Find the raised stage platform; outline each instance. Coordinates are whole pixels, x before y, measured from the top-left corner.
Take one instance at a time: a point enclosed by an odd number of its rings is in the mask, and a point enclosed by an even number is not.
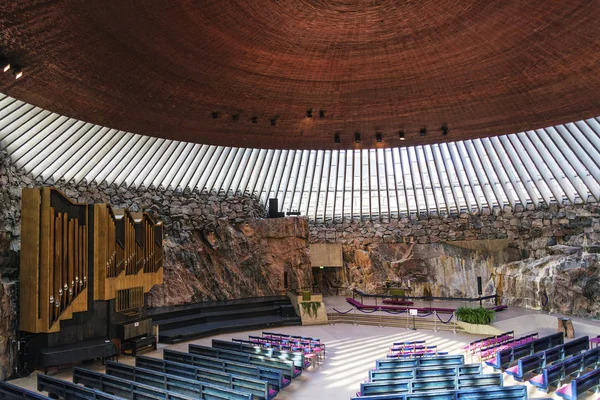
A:
[[[289,298],[282,296],[267,297],[198,303],[149,309],[147,314],[159,328],[159,341],[163,343],[175,343],[201,337],[229,332],[289,325],[301,325],[301,320],[296,314]]]

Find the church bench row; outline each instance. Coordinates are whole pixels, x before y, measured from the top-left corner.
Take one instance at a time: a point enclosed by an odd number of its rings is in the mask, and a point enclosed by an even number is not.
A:
[[[325,344],[318,338],[304,336],[284,334],[283,333],[269,332],[263,331],[262,336],[267,338],[269,337],[273,338],[288,339],[295,339],[299,340],[308,341],[312,344],[318,345],[325,348]]]
[[[74,383],[65,381],[42,374],[37,375],[37,390],[48,392],[51,397],[56,399],[81,400],[121,400],[124,398],[94,389],[81,386]],[[149,399],[149,397],[145,397],[142,393],[132,393],[128,399]],[[169,397],[165,396],[162,400],[191,400],[186,396]],[[157,397],[152,397],[151,400],[158,399]]]
[[[514,331],[508,331],[494,336],[490,336],[480,339],[474,341],[463,347],[463,348],[467,354],[474,352],[481,348],[486,347],[497,344],[503,343],[509,340],[514,339]]]
[[[188,352],[192,354],[200,355],[255,365],[259,365],[275,369],[280,370],[285,378],[292,379],[297,377],[302,373],[301,369],[295,367],[291,361],[286,361],[262,356],[239,352],[221,349],[216,349],[211,347],[191,344],[188,347]]]
[[[256,345],[275,347],[286,350],[299,351],[306,353],[320,354],[324,353],[324,349],[319,345],[308,340],[294,339],[286,339],[249,335],[249,341]]]
[[[40,394],[30,391],[26,389],[6,382],[0,381],[0,399],[7,400],[50,400],[49,398]]]
[[[568,400],[577,400],[577,397],[587,391],[593,390],[596,394],[599,390],[600,378],[600,369],[595,369],[574,379],[568,384],[556,390],[555,394]]]
[[[306,361],[304,352],[296,352],[277,350],[273,348],[259,346],[255,344],[251,344],[238,342],[232,342],[215,339],[213,339],[211,344],[213,348],[218,349],[230,350],[238,352],[260,355],[271,358],[278,358],[276,359],[291,361],[296,368],[304,369],[310,366],[310,362]]]
[[[375,382],[389,380],[412,379],[416,379],[430,377],[451,376],[482,375],[482,364],[468,364],[461,366],[422,367],[390,370],[373,370],[369,371],[369,382]]]
[[[166,395],[172,393],[174,397],[181,395],[187,398],[203,399],[208,398],[223,398],[233,400],[252,400],[252,395],[245,393],[183,378],[179,378],[174,376],[167,376],[149,371],[140,377],[144,382],[138,382],[77,367],[73,367],[73,382],[78,383],[112,394],[128,399],[132,398],[136,398],[135,394],[144,395],[150,395],[161,394]],[[136,374],[133,374],[132,379],[137,379]]]
[[[562,332],[559,332],[537,339],[531,342],[521,344],[510,348],[497,351],[495,357],[485,363],[495,369],[499,369],[503,370],[521,358],[536,353],[540,351],[549,349],[556,346],[564,343],[564,336]]]
[[[494,356],[496,352],[518,346],[522,344],[533,342],[539,338],[537,332],[517,338],[510,339],[502,343],[500,343],[481,348],[475,353],[479,357],[480,361],[488,360]]]
[[[202,381],[211,384],[251,393],[258,398],[270,400],[276,396],[278,391],[271,386],[268,382],[240,375],[232,374],[212,369],[198,367],[190,365],[144,356],[139,356],[135,358],[136,367],[178,376],[194,380]]]
[[[450,391],[444,391],[417,393],[383,395],[379,395],[359,397],[354,397],[350,400],[479,400],[483,399],[490,400],[527,400],[527,386],[492,387],[471,389],[465,389]],[[538,400],[549,400],[547,399],[535,399]]]
[[[464,365],[464,355],[443,355],[439,356],[405,359],[382,359],[376,361],[376,370],[405,368],[424,367],[449,366],[459,366]]]
[[[315,358],[320,359],[324,356],[324,350],[318,346],[311,347],[311,345],[296,345],[281,343],[272,339],[260,338],[260,340],[256,339],[250,339],[252,336],[248,339],[232,338],[232,342],[248,345],[254,347],[258,347],[270,349],[278,351],[295,352],[300,352],[304,354],[304,368],[308,368],[312,365]]]
[[[166,349],[164,349],[163,354],[164,360],[176,362],[230,373],[250,377],[268,382],[278,390],[291,384],[291,379],[285,378],[279,370],[258,365],[253,365],[215,358],[203,356]]]
[[[549,364],[563,359],[566,357],[585,351],[589,349],[589,339],[587,335],[573,340],[562,345],[559,345],[547,350],[536,353],[519,359],[517,365],[506,369],[506,373],[513,376],[517,380],[521,381],[526,373],[537,371]]]
[[[357,395],[364,396],[384,394],[421,392],[427,391],[454,390],[469,388],[503,386],[503,378],[502,374],[483,374],[481,375],[461,376],[439,377],[424,378],[401,381],[386,381],[361,383],[360,387],[360,391]]]
[[[214,396],[239,399],[238,393],[244,393],[246,399],[250,394],[252,398],[256,395],[249,390],[232,388],[210,382],[182,377],[177,375],[160,372],[109,361],[106,364],[106,374],[112,376],[147,385],[164,389],[177,393],[189,394],[194,393],[201,397]],[[259,398],[264,399],[269,396],[262,391]]]
[[[554,364],[546,367],[543,369],[541,374],[529,379],[529,383],[541,390],[548,391],[550,386],[557,386],[568,376],[578,374],[586,368],[596,368],[600,363],[600,346],[580,354],[572,356]]]

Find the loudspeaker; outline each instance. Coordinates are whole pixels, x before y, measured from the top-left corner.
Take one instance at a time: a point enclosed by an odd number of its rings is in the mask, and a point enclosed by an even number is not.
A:
[[[269,203],[268,218],[277,218],[278,216],[278,199],[276,198],[271,198],[273,199],[269,199]]]
[[[482,294],[482,279],[481,277],[477,277],[478,294],[481,296]]]

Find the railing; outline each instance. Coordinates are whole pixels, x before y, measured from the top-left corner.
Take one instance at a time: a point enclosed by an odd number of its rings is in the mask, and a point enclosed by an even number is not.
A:
[[[454,297],[447,297],[425,296],[405,296],[391,295],[371,294],[365,293],[357,289],[351,289],[353,300],[357,294],[361,299],[362,304],[364,298],[375,298],[375,305],[377,306],[377,298],[386,299],[418,300],[433,302],[431,301],[455,301],[468,302],[479,301],[480,303],[484,300],[497,299],[497,295],[496,294],[485,296],[481,296],[472,298]]]
[[[350,323],[354,325],[369,325],[405,328],[409,330],[426,329],[436,331],[442,330],[456,332],[463,329],[457,325],[457,320],[455,312],[450,313],[433,311],[423,314],[419,314],[414,310],[387,310],[384,308],[379,308],[371,310],[362,310],[354,307],[346,311],[341,311],[334,308],[334,313],[327,313],[329,324],[334,325],[337,323]]]

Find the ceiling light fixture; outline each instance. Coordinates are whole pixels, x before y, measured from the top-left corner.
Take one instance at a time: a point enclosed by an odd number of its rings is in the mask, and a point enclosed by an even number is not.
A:
[[[334,137],[334,143],[341,143],[341,139],[339,134],[335,134]]]
[[[444,136],[446,136],[448,133],[448,127],[446,123],[444,123],[441,128],[442,134]]]
[[[319,112],[319,118],[321,119],[325,118],[325,116],[326,110],[320,109]]]
[[[405,134],[404,130],[400,130],[398,133],[399,139],[402,141],[406,140],[405,139]]]
[[[422,137],[426,136],[427,132],[427,129],[424,127],[423,126],[420,130],[420,136]]]
[[[380,132],[376,132],[376,142],[381,143],[382,141],[382,133]]]
[[[251,122],[254,124],[258,123],[257,122],[258,117],[256,116],[252,116],[251,118]]]
[[[361,137],[359,132],[356,132],[355,135],[355,143],[359,144],[360,142],[361,144]]]
[[[234,121],[238,121],[240,116],[240,115],[238,112],[237,114],[233,114],[232,116],[232,120]]]
[[[307,117],[308,118],[312,118],[312,113],[313,109],[311,108],[309,108],[306,113]]]
[[[18,79],[22,77],[23,73],[21,69],[22,68],[17,67],[13,67],[12,70],[13,76],[14,74],[15,79]]]
[[[4,71],[2,72],[7,72],[9,71],[11,67],[10,63],[6,58],[2,57],[0,57],[0,68]]]

